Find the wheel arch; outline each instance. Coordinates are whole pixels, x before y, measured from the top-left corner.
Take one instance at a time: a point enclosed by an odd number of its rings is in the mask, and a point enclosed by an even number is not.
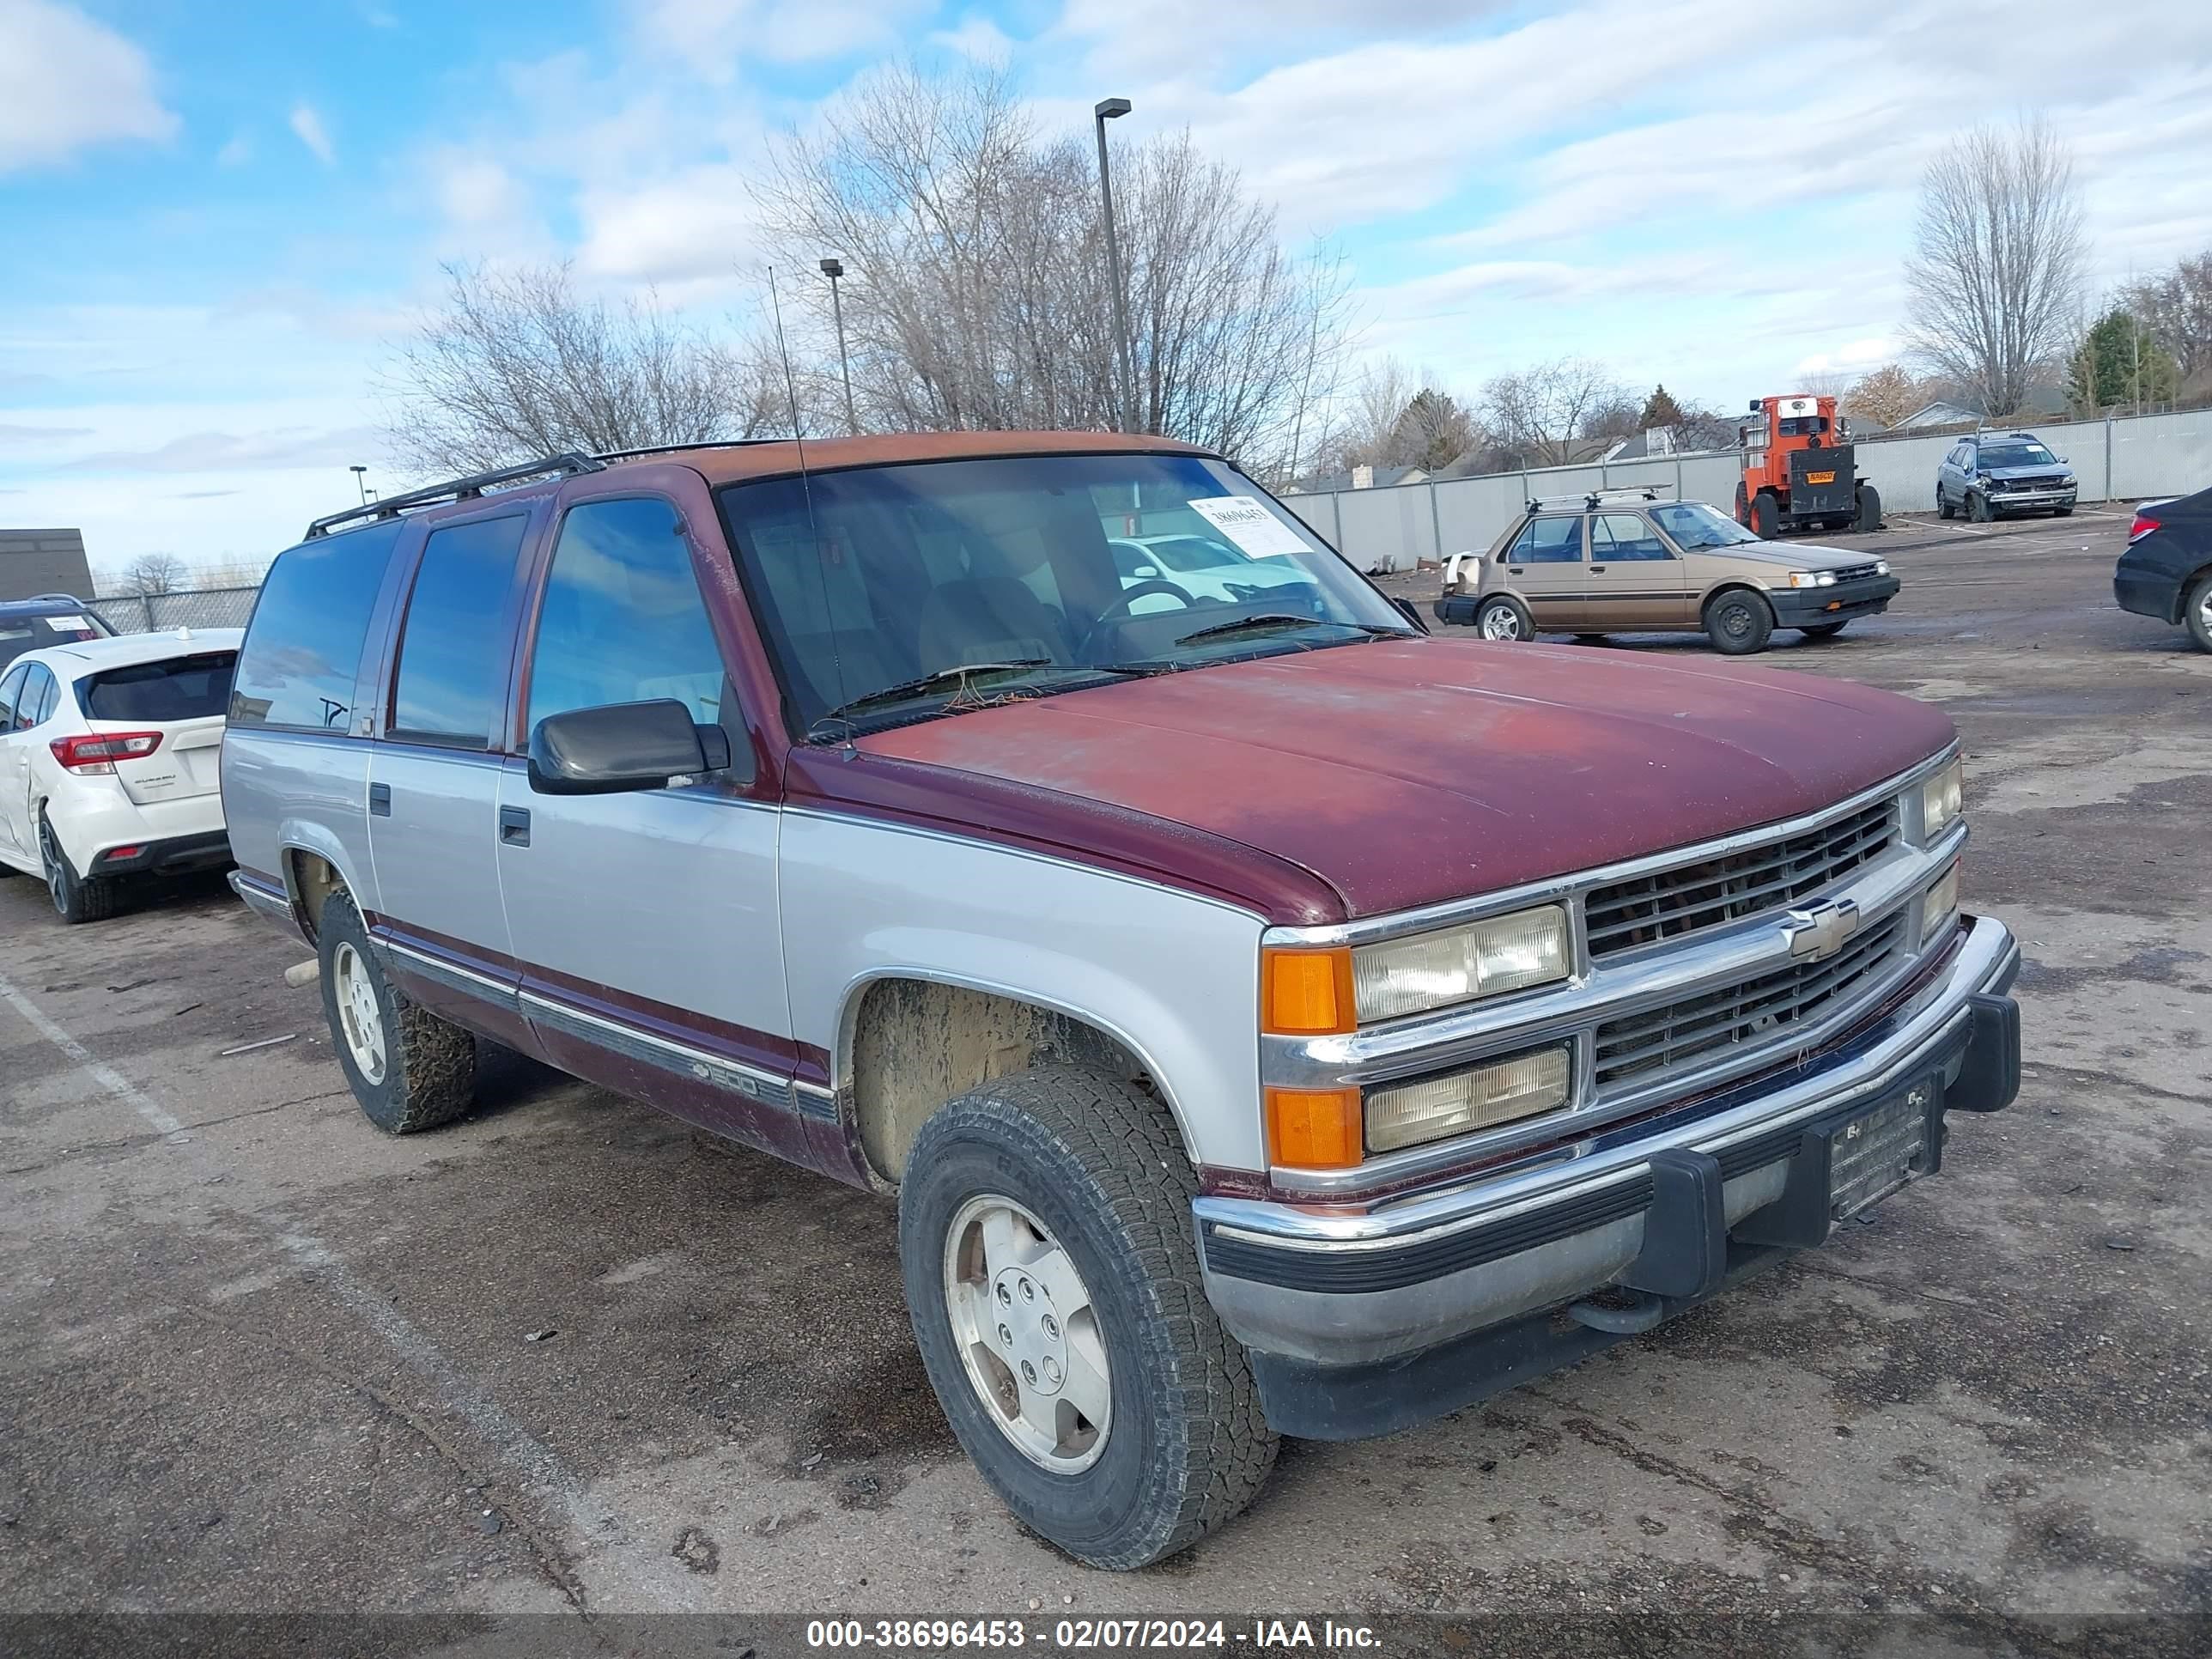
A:
[[[939,968],[909,965],[876,967],[849,983],[842,1000],[830,1075],[842,1109],[850,1114],[873,1175],[895,1185],[921,1125],[944,1103],[991,1079],[1042,1064],[1074,1064],[1111,1071],[1133,1083],[1164,1107],[1188,1156],[1197,1161],[1197,1141],[1184,1107],[1147,1045],[1121,1022],[1039,992]]]
[[[356,880],[352,861],[337,837],[323,827],[302,820],[286,823],[279,837],[280,872],[297,926],[309,945],[319,945],[319,923],[324,907],[333,894],[343,890],[350,896],[357,908],[370,908],[367,896]]]
[[[1732,575],[1717,579],[1709,586],[1698,599],[1698,612],[1701,623],[1714,604],[1725,594],[1733,592],[1741,592],[1756,597],[1765,605],[1771,618],[1775,617],[1773,601],[1767,590],[1752,580],[1741,576]],[[1776,617],[1776,626],[1781,625]]]

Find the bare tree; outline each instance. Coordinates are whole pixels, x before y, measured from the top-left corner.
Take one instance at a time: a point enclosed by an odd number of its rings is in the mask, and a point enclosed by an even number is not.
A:
[[[1880,428],[1892,428],[1929,401],[1923,385],[1901,363],[1891,362],[1867,373],[1852,384],[1844,396],[1841,407],[1845,414],[1861,418]]]
[[[1485,436],[1471,410],[1425,368],[1417,375],[1394,355],[1364,363],[1339,413],[1339,422],[1322,457],[1326,470],[1340,471],[1360,465],[1380,467],[1418,466],[1433,471],[1482,447]]]
[[[177,591],[184,585],[189,568],[180,556],[167,552],[150,552],[135,556],[120,572],[113,592],[119,597],[156,595]]]
[[[1624,435],[1633,429],[1641,408],[1603,366],[1586,359],[1565,357],[1492,379],[1484,389],[1480,410],[1497,441],[1524,465],[1561,465],[1583,458],[1601,434]],[[1613,432],[1625,418],[1626,427]]]
[[[2083,295],[2086,255],[2081,210],[2074,185],[2071,156],[2048,122],[2038,117],[2008,130],[1980,126],[1955,141],[1928,167],[1922,182],[1914,252],[1906,265],[1911,343],[1916,356],[1962,385],[1988,415],[2005,415],[2024,405],[2034,375],[2064,354]]]
[[[469,472],[565,451],[603,452],[653,444],[711,441],[788,428],[787,403],[763,354],[740,350],[667,313],[652,295],[614,303],[579,295],[568,264],[511,268],[447,264],[447,293],[397,353],[383,376],[389,442],[402,464],[426,473]]]
[[[2196,256],[2181,259],[2166,272],[2133,285],[2125,296],[2128,306],[2142,320],[2154,339],[2173,359],[2181,377],[2180,390],[2185,396],[2212,391],[2212,248]]]
[[[833,103],[815,129],[784,138],[754,194],[781,258],[795,265],[834,251],[848,271],[841,289],[848,351],[862,426],[914,429],[1113,427],[1120,422],[1112,302],[1093,155],[1085,139],[1041,137],[1004,73],[975,65],[948,76],[908,64],[878,70]],[[1115,184],[1141,428],[1218,447],[1273,474],[1319,440],[1304,415],[1334,398],[1348,284],[1340,264],[1321,252],[1297,258],[1280,246],[1272,211],[1248,195],[1236,171],[1207,161],[1179,135],[1116,153]],[[807,314],[794,353],[835,370],[827,291],[794,290]]]

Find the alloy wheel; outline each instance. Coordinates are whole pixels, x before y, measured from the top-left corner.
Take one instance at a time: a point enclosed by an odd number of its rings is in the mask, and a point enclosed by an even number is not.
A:
[[[52,902],[58,912],[66,915],[68,912],[66,884],[67,878],[63,854],[56,841],[50,823],[42,814],[40,824],[40,842],[44,875]]]
[[[1520,637],[1519,617],[1510,605],[1499,604],[1492,607],[1481,617],[1480,632],[1484,638],[1494,641],[1515,641]]]
[[[1099,1319],[1087,1287],[1068,1254],[1031,1211],[1006,1196],[981,1194],[962,1205],[947,1231],[943,1267],[945,1297],[953,1337],[969,1380],[993,1422],[1027,1458],[1056,1474],[1073,1474],[1091,1467],[1103,1452],[1111,1425],[1110,1371]]]

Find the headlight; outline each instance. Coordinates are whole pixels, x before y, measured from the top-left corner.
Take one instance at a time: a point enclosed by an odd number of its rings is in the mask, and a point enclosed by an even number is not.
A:
[[[1451,1076],[1367,1092],[1364,1105],[1365,1140],[1370,1152],[1382,1152],[1480,1130],[1558,1109],[1568,1101],[1570,1073],[1569,1048],[1563,1043],[1499,1059]]]
[[[1356,948],[1352,953],[1353,1002],[1361,1024],[1517,990],[1565,978],[1570,971],[1570,929],[1565,908],[1553,905],[1493,918],[1466,927]]]
[[[1789,573],[1789,585],[1794,588],[1808,588],[1835,585],[1836,579],[1832,572],[1807,572],[1793,571]]]
[[[2059,481],[2061,487],[2075,487],[2077,482],[2075,476],[2069,473],[2063,476]]]
[[[1890,572],[1890,568],[1887,561],[1876,561],[1876,574],[1881,575],[1887,575]]]
[[[1945,928],[1956,915],[1958,908],[1959,867],[1955,861],[1940,879],[1928,890],[1923,901],[1921,942],[1924,945]]]
[[[1923,843],[1932,842],[1962,814],[1962,763],[1955,758],[1924,781],[1922,792],[1922,837]]]

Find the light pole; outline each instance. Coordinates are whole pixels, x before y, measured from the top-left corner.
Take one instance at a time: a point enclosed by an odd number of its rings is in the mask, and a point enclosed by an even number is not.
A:
[[[362,503],[365,505],[368,498],[365,481],[365,475],[368,469],[364,464],[354,464],[348,469],[356,475]]]
[[[1130,112],[1132,106],[1127,98],[1109,98],[1096,105],[1094,112],[1104,227],[1112,287],[1116,337],[1116,356],[1121,395],[1122,431],[1137,431],[1136,410],[1127,306],[1114,213],[1105,124]]]
[[[835,258],[825,258],[820,261],[819,268],[829,279],[831,289],[845,404],[849,433],[857,435],[858,428],[854,404],[838,283],[843,273],[842,263]]]

